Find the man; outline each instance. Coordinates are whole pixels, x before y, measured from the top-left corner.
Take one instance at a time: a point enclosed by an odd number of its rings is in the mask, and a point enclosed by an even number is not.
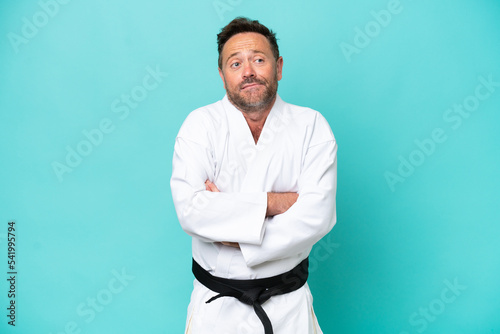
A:
[[[335,199],[336,187],[336,142],[326,119],[316,111],[286,103],[277,94],[278,81],[282,78],[283,59],[279,54],[275,34],[257,21],[237,17],[218,33],[219,71],[226,93],[222,100],[194,111],[187,117],[180,130],[175,143],[171,187],[174,203],[181,226],[192,238],[194,285],[186,323],[186,333],[203,334],[273,333],[277,334],[310,333],[322,333],[313,312],[311,295],[307,282],[307,259],[312,246],[331,230],[336,221]]]

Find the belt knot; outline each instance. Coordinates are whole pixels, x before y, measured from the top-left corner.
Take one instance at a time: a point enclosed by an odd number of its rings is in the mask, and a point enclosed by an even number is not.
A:
[[[260,297],[263,292],[267,289],[262,287],[256,287],[258,288],[254,288],[244,291],[242,295],[239,299],[242,302],[248,305],[253,305],[257,302],[260,302]]]

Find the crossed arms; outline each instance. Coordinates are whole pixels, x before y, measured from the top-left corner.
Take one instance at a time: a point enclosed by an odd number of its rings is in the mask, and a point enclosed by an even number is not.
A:
[[[297,193],[291,192],[278,193],[274,192],[267,192],[267,200],[266,217],[271,217],[285,212],[297,201],[298,195]],[[220,192],[214,183],[209,180],[206,180],[205,185],[207,191],[214,192]],[[227,246],[235,247],[236,248],[240,248],[238,243],[226,241],[222,241],[221,243]]]
[[[314,244],[330,231],[336,221],[335,197],[337,180],[337,161],[336,157],[337,147],[335,140],[327,140],[310,146],[304,158],[302,168],[297,181],[298,193],[237,192],[218,192],[215,183],[204,183],[214,175],[215,162],[212,149],[205,144],[208,140],[196,142],[178,135],[175,144],[171,185],[172,194],[179,221],[184,231],[203,242],[217,242],[239,247],[248,266],[254,266],[264,262],[276,260],[309,251]]]

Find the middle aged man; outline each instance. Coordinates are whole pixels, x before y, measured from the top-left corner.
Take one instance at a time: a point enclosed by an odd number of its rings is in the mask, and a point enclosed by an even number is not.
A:
[[[277,94],[278,81],[282,78],[283,59],[279,54],[275,34],[257,21],[237,17],[218,33],[219,71],[227,94],[222,100],[194,111],[185,120],[176,139],[171,184],[173,199],[181,226],[192,237],[193,269],[196,278],[186,321],[186,333],[201,334],[273,333],[280,334],[293,334],[322,333],[314,314],[311,293],[306,282],[308,259],[312,246],[332,229],[336,221],[335,198],[336,191],[337,149],[336,141],[325,118],[315,110],[285,103]]]

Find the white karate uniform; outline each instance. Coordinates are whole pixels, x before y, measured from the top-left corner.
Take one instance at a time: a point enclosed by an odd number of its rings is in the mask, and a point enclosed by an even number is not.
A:
[[[214,276],[235,279],[249,279],[269,277],[289,271],[307,257],[313,245],[331,230],[337,220],[335,202],[337,178],[336,141],[326,120],[318,111],[285,103],[278,95],[256,145],[244,115],[231,104],[226,95],[222,100],[191,112],[183,123],[175,142],[171,183],[171,191],[181,227],[192,237],[193,258]],[[248,334],[264,333],[263,326],[251,307],[232,297],[221,297],[208,304],[204,303],[216,294],[195,280],[186,323],[186,333],[201,334]],[[287,294],[273,297],[262,305],[272,323],[275,334],[293,334],[322,333],[313,311],[311,294],[307,282],[302,288]],[[298,192],[299,198],[285,213],[266,218],[267,192]],[[219,188],[219,193],[204,190],[207,178]],[[240,249],[222,245],[222,241],[239,243]]]

